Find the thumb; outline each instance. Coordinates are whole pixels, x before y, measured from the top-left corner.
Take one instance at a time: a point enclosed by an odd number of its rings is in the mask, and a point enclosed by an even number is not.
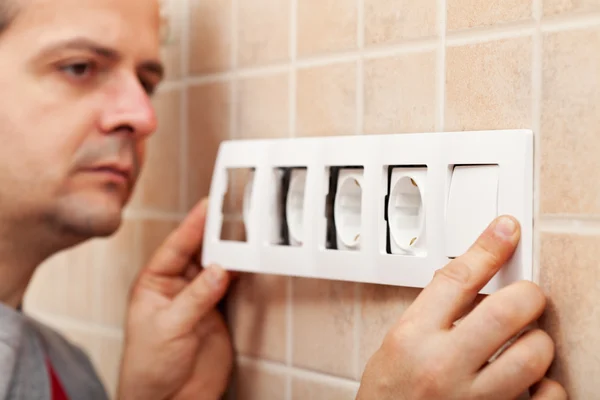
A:
[[[223,269],[217,266],[210,266],[204,270],[173,299],[168,315],[169,323],[173,326],[186,332],[195,329],[197,325],[203,317],[211,311],[222,298],[226,292],[230,279],[228,273]]]

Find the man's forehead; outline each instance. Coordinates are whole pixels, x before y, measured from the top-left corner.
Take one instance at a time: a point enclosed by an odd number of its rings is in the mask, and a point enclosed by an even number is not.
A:
[[[107,47],[117,48],[122,52],[129,53],[133,50],[142,52],[144,57],[159,53],[160,43],[160,26],[161,20],[159,0],[17,0],[26,7],[22,7],[15,23],[26,30],[32,37],[36,35],[35,40],[39,47],[45,47],[55,42],[59,42],[82,36],[94,41],[98,41]]]

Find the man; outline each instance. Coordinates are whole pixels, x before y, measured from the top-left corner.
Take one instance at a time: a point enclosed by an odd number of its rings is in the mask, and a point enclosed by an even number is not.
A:
[[[155,0],[0,0],[0,85],[3,100],[0,106],[0,282],[0,396],[10,399],[103,399],[107,396],[87,356],[55,332],[19,312],[24,293],[36,267],[53,254],[93,238],[109,236],[120,226],[122,209],[130,197],[144,159],[144,147],[157,125],[149,98],[164,75],[159,60],[159,6]],[[536,385],[535,399],[566,399],[562,386],[543,377],[553,357],[553,343],[544,332],[534,329],[520,338],[491,364],[486,363],[500,347],[542,314],[546,300],[537,286],[523,281],[486,298],[455,327],[453,323],[467,313],[478,292],[511,255],[519,239],[519,227],[512,218],[495,220],[468,253],[443,268],[393,328],[366,367],[358,395],[359,400],[410,399],[510,399]],[[226,292],[231,277],[217,266],[201,269],[197,262],[201,245],[206,203],[201,202],[163,244],[139,276],[131,291],[118,393],[119,399],[220,398],[227,386],[234,356],[225,324],[214,307]]]

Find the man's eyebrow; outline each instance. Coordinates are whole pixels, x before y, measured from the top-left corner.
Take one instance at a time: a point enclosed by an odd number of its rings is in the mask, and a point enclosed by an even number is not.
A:
[[[81,37],[78,37],[54,43],[43,49],[40,53],[41,57],[47,56],[58,51],[71,49],[78,50],[84,50],[92,52],[109,59],[120,59],[120,54],[115,50],[109,48],[89,39]]]
[[[78,37],[72,39],[66,40],[50,45],[41,51],[40,57],[48,56],[58,51],[71,49],[78,50],[83,50],[95,53],[100,56],[112,60],[119,60],[122,56],[118,51],[102,45],[90,39],[82,37]],[[159,79],[163,78],[165,74],[164,67],[161,62],[154,60],[147,60],[142,62],[141,62],[137,68],[148,72],[157,75]]]

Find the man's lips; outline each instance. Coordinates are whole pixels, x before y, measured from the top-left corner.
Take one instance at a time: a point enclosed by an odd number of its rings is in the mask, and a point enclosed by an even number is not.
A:
[[[126,165],[101,165],[83,169],[85,172],[99,174],[104,175],[108,178],[113,180],[122,181],[125,183],[130,184],[132,179],[132,168]]]

